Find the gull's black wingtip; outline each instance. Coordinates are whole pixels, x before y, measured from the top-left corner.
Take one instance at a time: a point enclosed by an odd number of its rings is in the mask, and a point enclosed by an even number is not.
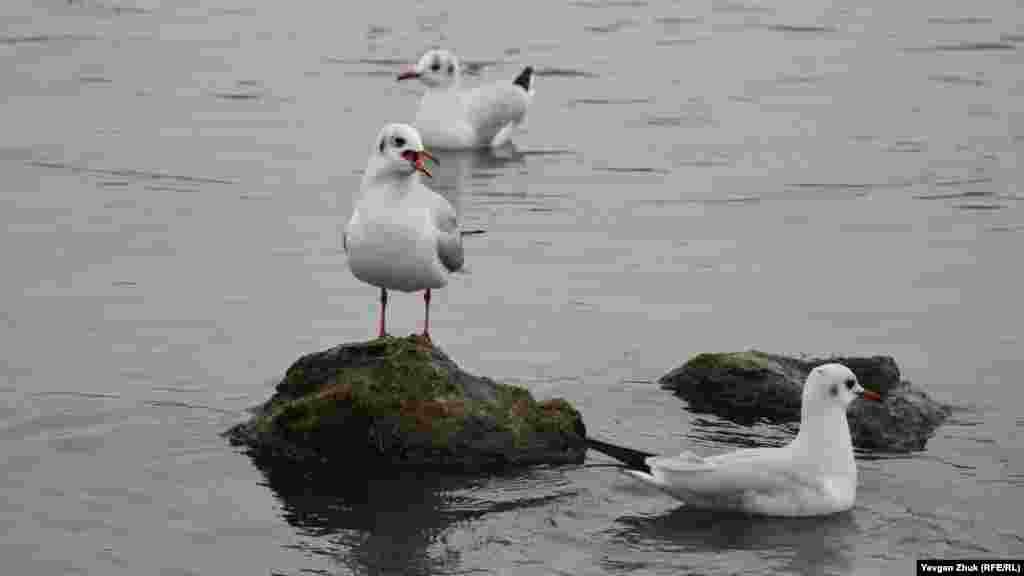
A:
[[[627,468],[641,471],[650,474],[652,469],[646,464],[646,459],[655,455],[655,454],[629,448],[614,445],[588,437],[585,439],[588,448],[602,453],[615,459],[624,464]]]
[[[523,70],[514,80],[513,83],[521,87],[524,91],[529,92],[532,85],[534,71],[532,66],[526,66]]]

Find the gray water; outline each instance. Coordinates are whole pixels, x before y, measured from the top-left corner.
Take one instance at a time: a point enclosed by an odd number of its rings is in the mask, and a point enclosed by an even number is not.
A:
[[[0,8],[0,199],[3,325],[0,335],[0,560],[4,574],[733,574],[909,574],[916,557],[1024,556],[1024,450],[1021,251],[1024,246],[1024,12],[1016,2],[775,2],[425,2],[253,1],[8,0]],[[688,411],[684,402],[657,388],[656,378],[698,352],[756,348],[785,353],[892,354],[907,377],[956,410],[920,454],[860,456],[859,500],[851,513],[807,520],[758,520],[692,513],[597,462],[476,480],[441,478],[301,478],[280,469],[264,472],[218,435],[270,395],[275,380],[298,355],[374,335],[377,295],[347,271],[339,237],[376,133],[385,122],[411,120],[420,88],[394,82],[394,74],[433,44],[452,48],[479,73],[468,82],[513,77],[527,63],[538,69],[537,98],[515,148],[493,154],[443,155],[435,184],[458,204],[465,227],[488,231],[466,239],[471,275],[457,277],[434,297],[434,340],[470,371],[529,387],[539,398],[562,396],[579,406],[592,435],[651,451],[704,453],[787,441],[793,428],[737,425]],[[400,335],[420,327],[421,299],[393,297],[388,326]]]

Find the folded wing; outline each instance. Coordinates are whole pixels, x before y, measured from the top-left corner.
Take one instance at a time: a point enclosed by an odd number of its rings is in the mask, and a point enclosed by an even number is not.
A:
[[[434,216],[434,224],[437,230],[436,250],[440,261],[448,272],[456,272],[464,267],[464,252],[462,242],[462,236],[458,228],[456,212],[449,202],[439,195],[435,195],[436,205],[433,212]]]
[[[739,451],[706,458],[690,453],[685,453],[675,457],[653,457],[647,462],[651,469],[651,483],[664,487],[679,495],[690,495],[695,498],[717,500],[743,497],[753,494],[768,495],[796,490],[805,491],[816,491],[820,488],[807,480],[786,456],[786,448],[760,448]]]

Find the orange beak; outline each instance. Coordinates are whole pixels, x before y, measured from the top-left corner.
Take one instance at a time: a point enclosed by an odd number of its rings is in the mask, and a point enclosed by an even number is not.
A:
[[[874,401],[879,402],[883,401],[882,396],[875,392],[871,390],[865,389],[861,394],[862,398]]]
[[[440,164],[435,157],[425,150],[415,151],[411,150],[407,150],[402,153],[403,158],[411,162],[417,172],[418,171],[432,178],[432,174],[427,169],[424,165],[423,160],[424,157],[431,160],[436,164]]]
[[[397,80],[400,81],[419,77],[420,73],[413,68],[408,69],[404,70],[397,76]]]

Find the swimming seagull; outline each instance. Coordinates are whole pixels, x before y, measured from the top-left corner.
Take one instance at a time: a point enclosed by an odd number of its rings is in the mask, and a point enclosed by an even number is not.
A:
[[[380,288],[379,337],[386,336],[385,323],[388,290],[411,292],[423,290],[425,307],[423,337],[429,341],[429,318],[431,290],[446,286],[447,274],[463,269],[464,253],[455,211],[451,204],[420,181],[420,174],[432,176],[423,163],[424,158],[436,161],[424,148],[419,134],[414,127],[404,124],[388,124],[380,132],[366,168],[352,214],[343,235],[343,244],[351,271],[359,280]]]
[[[502,81],[468,89],[461,88],[461,66],[456,56],[448,50],[434,49],[426,52],[415,66],[398,75],[397,80],[419,79],[427,88],[419,104],[414,123],[428,145],[433,148],[454,149],[497,148],[507,142],[514,128],[523,122],[534,94],[533,67],[527,66],[513,81]]]
[[[857,486],[857,472],[846,414],[847,406],[858,396],[877,401],[882,399],[877,393],[864,389],[846,366],[832,363],[815,367],[807,377],[802,394],[800,429],[795,439],[783,447],[745,449],[708,457],[686,452],[674,457],[660,457],[652,454],[588,439],[588,446],[624,462],[628,467],[626,472],[695,508],[726,509],[771,516],[813,516],[845,511],[854,505]]]

